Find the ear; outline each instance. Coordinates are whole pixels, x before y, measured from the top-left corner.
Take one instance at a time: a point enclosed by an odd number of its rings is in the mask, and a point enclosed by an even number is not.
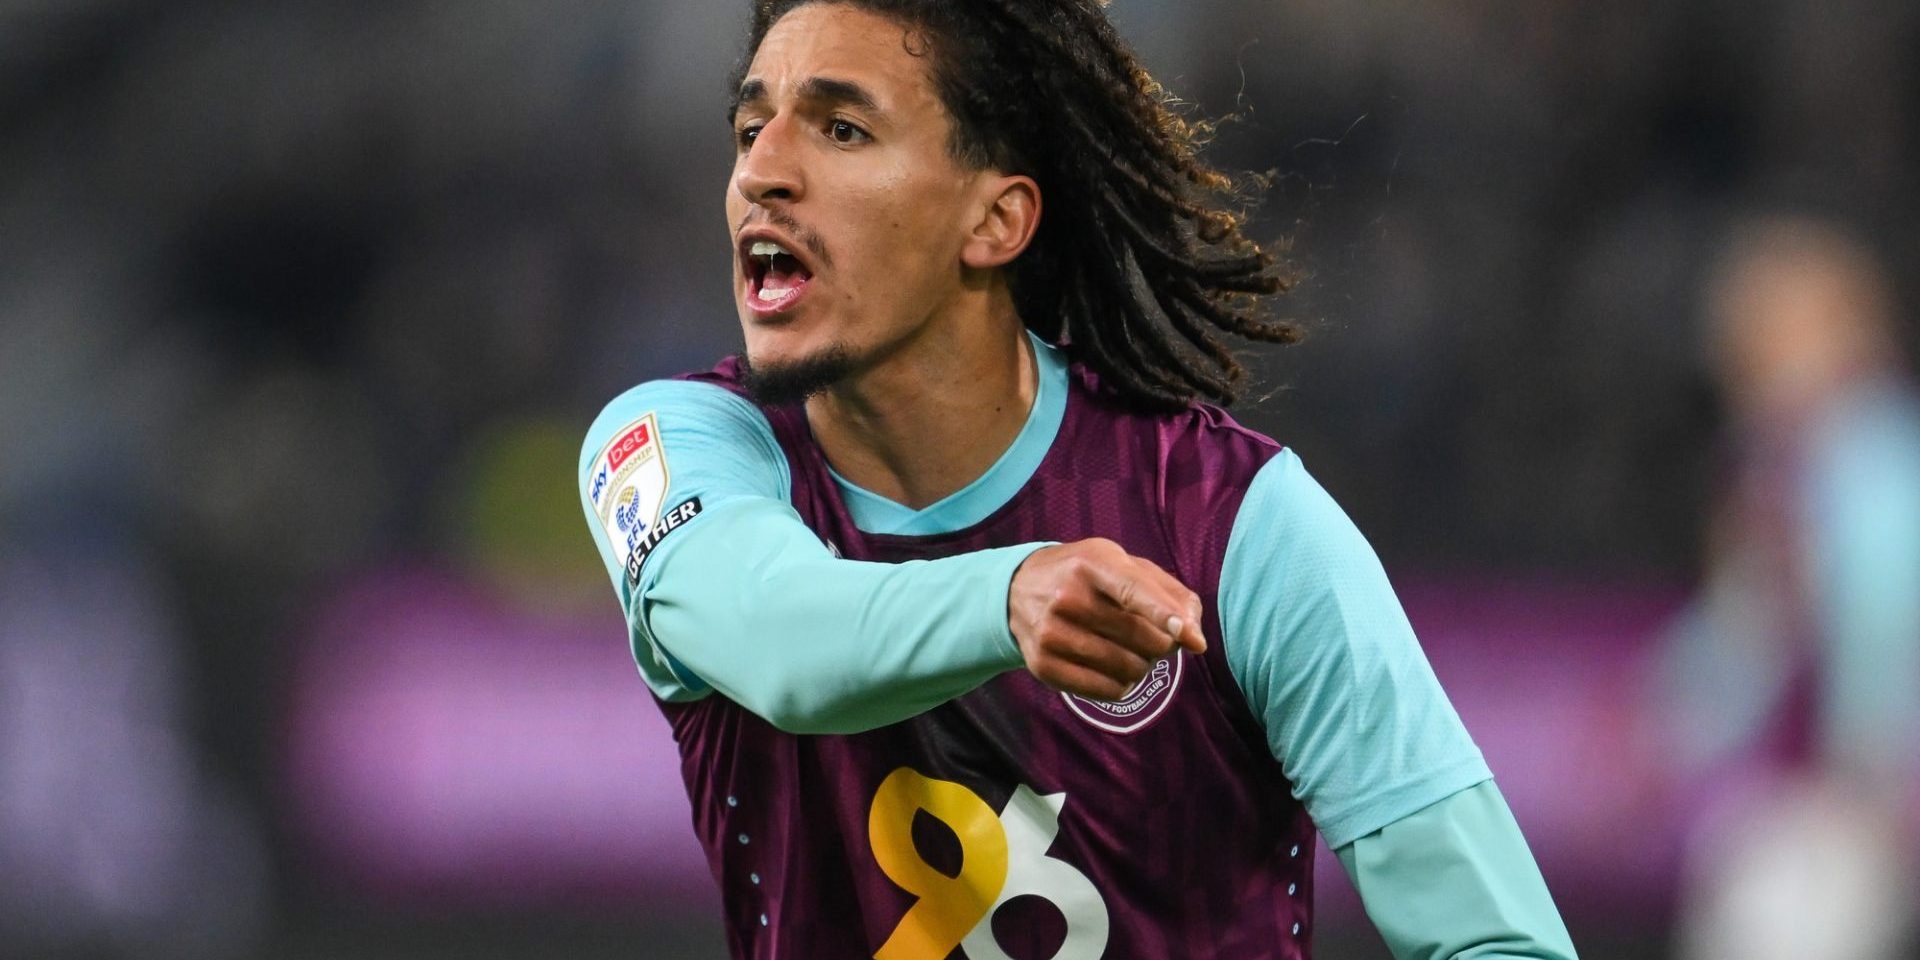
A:
[[[971,207],[978,215],[969,227],[961,253],[962,264],[972,269],[985,269],[1003,266],[1016,258],[1031,242],[1040,220],[1041,204],[1040,189],[1032,178],[1022,175],[988,175],[980,181],[979,202]]]

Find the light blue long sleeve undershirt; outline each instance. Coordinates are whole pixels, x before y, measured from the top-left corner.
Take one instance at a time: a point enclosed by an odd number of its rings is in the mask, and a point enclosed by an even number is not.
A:
[[[648,685],[664,699],[684,702],[718,692],[784,730],[796,733],[852,733],[904,720],[968,691],[1024,662],[1009,629],[1006,596],[1013,572],[1040,544],[1003,548],[932,560],[893,564],[838,559],[787,503],[789,476],[764,417],[748,403],[711,385],[672,381],[644,383],[612,402],[589,431],[580,468],[583,507],[628,622],[635,661]],[[699,513],[661,538],[633,581],[595,502],[594,480],[609,442],[649,416],[659,426],[655,447],[669,477],[664,497],[646,511],[659,516],[698,498]],[[622,494],[618,488],[599,492],[609,498]]]
[[[1040,543],[902,565],[839,560],[791,507],[787,465],[763,415],[749,403],[711,384],[659,381],[641,385],[613,402],[590,429],[580,464],[583,506],[628,620],[635,659],[646,682],[665,700],[690,700],[718,692],[792,733],[852,732],[906,719],[1024,663],[1007,629],[1006,591],[1013,572]],[[1433,677],[1371,548],[1289,452],[1282,452],[1257,476],[1236,519],[1217,598],[1229,664],[1298,795],[1348,871],[1396,958],[1572,958],[1574,951],[1526,845],[1480,756]],[[925,535],[964,528],[985,518],[1024,484],[1054,438],[1066,405],[1066,366],[1058,351],[1034,341],[1043,376],[1029,423],[1006,454],[979,481],[918,512],[838,480],[857,525],[870,532]],[[658,541],[631,584],[595,501],[592,481],[608,443],[649,413],[657,418],[660,449],[672,476],[658,514],[698,496],[699,514]]]
[[[1261,469],[1242,501],[1223,563],[1218,609],[1229,668],[1263,723],[1270,748],[1363,898],[1368,913],[1397,960],[1575,957],[1572,944],[1537,866],[1488,769],[1431,670],[1377,557],[1358,530],[1291,451],[1280,452]]]
[[[1365,910],[1397,960],[1493,960],[1497,958],[1548,958],[1574,960],[1575,950],[1516,822],[1493,782],[1485,781],[1336,849],[1337,856],[1363,899]]]

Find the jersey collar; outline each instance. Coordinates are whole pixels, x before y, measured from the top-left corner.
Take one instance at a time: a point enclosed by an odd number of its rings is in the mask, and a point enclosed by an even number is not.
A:
[[[1038,381],[1035,399],[1026,421],[1013,443],[987,471],[964,487],[919,511],[857,486],[828,467],[856,527],[865,533],[904,536],[930,536],[958,531],[977,524],[1008,502],[1034,474],[1054,441],[1064,417],[1068,387],[1068,368],[1064,353],[1027,332],[1037,362]]]

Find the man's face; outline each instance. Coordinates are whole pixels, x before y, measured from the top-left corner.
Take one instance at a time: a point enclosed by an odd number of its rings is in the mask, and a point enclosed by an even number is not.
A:
[[[950,156],[950,121],[930,77],[924,41],[894,20],[838,3],[812,3],[788,13],[769,30],[746,73],[735,114],[736,160],[725,209],[735,244],[735,299],[745,336],[748,360],[758,375],[776,377],[813,368],[797,390],[807,392],[867,368],[910,340],[962,287],[960,253],[971,219],[978,219],[971,188],[978,177]]]

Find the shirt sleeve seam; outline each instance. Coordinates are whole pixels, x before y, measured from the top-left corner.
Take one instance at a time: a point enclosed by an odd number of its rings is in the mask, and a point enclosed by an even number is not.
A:
[[[1396,785],[1374,791],[1329,813],[1315,816],[1316,824],[1330,848],[1337,849],[1456,794],[1494,778],[1484,759],[1477,751],[1473,756],[1460,758],[1451,764],[1404,780]]]

